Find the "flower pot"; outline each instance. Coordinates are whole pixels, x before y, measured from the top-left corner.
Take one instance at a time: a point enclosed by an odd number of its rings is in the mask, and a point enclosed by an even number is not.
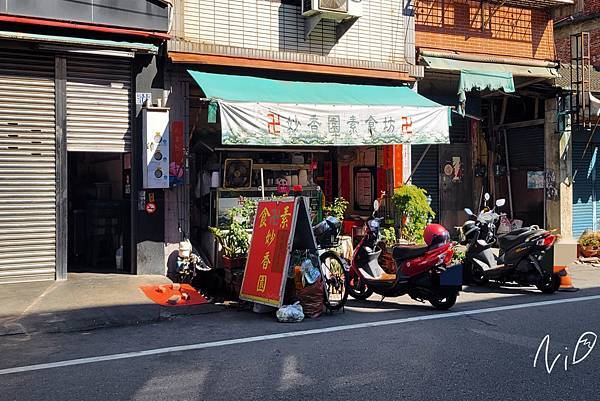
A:
[[[223,267],[230,270],[235,269],[240,269],[245,268],[246,259],[245,257],[231,258],[227,256],[223,256],[222,259],[223,263]]]
[[[588,246],[580,245],[580,248],[582,256],[587,257],[585,258],[597,256],[598,254],[598,248],[594,246]]]

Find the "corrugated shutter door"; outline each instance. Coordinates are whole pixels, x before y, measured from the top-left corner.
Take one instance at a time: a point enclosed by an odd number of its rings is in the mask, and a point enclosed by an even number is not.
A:
[[[130,152],[131,146],[131,59],[104,57],[82,57],[70,56],[67,61],[67,151],[105,152]]]
[[[600,171],[598,164],[600,161],[600,151],[599,144],[592,142],[583,156],[588,134],[585,139],[575,137],[573,141],[573,170],[576,174],[573,183],[573,233],[574,237],[578,237],[587,229],[593,230],[598,229],[598,222],[594,223],[594,214],[596,213],[596,220],[600,215],[600,206],[598,200],[598,186],[600,186]]]
[[[507,130],[507,135],[509,151],[510,167],[519,167],[544,168],[544,126],[536,126],[534,127],[520,128]]]
[[[425,189],[431,197],[431,206],[436,215],[435,220],[438,221],[440,211],[440,207],[439,199],[440,195],[439,188],[439,176],[438,145],[432,145],[421,163],[411,179],[412,184]],[[412,168],[414,169],[421,156],[427,147],[427,145],[412,145],[411,150]]]
[[[55,280],[56,219],[55,112],[54,58],[22,53],[0,51],[0,283],[51,280]]]

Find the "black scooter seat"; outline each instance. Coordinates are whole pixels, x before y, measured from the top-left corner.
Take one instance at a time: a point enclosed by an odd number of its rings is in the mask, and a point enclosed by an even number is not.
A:
[[[538,232],[543,232],[543,230],[533,230],[529,228],[522,228],[513,231],[509,233],[498,237],[498,244],[501,249],[508,249],[513,247],[520,243],[524,242],[529,236]]]
[[[398,245],[393,248],[392,252],[392,256],[394,260],[403,260],[416,258],[422,256],[427,252],[429,246],[411,245]]]

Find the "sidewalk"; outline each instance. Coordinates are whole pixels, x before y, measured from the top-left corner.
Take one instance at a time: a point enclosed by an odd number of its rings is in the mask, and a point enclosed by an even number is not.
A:
[[[198,314],[222,311],[222,307],[212,304],[208,304],[192,306],[166,307],[156,304],[145,296],[139,288],[142,285],[158,285],[172,282],[164,276],[141,276],[113,274],[70,273],[67,281],[11,284],[0,286],[0,336],[16,334],[29,334],[39,332],[65,332],[86,330],[105,327],[141,324],[160,320],[178,315]]]

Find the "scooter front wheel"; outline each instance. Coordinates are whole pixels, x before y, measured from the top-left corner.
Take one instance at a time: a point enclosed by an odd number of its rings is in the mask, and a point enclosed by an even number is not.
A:
[[[357,274],[351,271],[347,276],[347,287],[349,295],[356,299],[361,300],[365,300],[370,297],[373,293],[373,291],[367,287],[367,286]]]
[[[447,310],[454,306],[457,300],[457,295],[455,292],[454,294],[446,296],[442,296],[430,299],[429,300],[433,307],[440,310]]]

